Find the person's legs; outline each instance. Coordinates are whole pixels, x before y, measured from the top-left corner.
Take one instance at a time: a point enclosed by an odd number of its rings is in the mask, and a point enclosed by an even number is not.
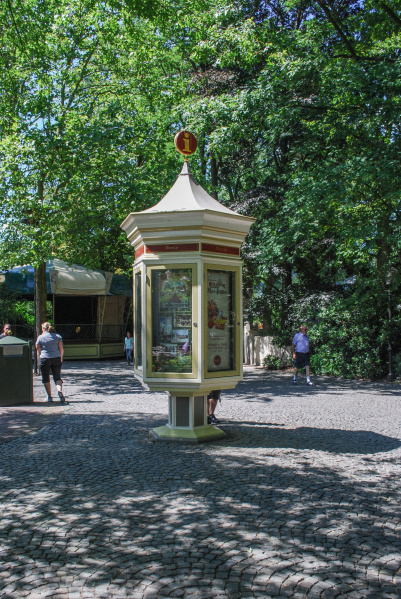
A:
[[[56,382],[56,386],[61,403],[64,403],[65,401],[65,397],[62,391],[62,381],[61,379]]]
[[[49,402],[52,401],[51,390],[50,375],[49,377],[50,371],[50,363],[49,359],[43,358],[41,358],[39,363],[40,363],[41,374],[42,376],[42,381],[45,387],[45,389],[47,393],[47,399]]]
[[[218,424],[221,422],[215,417],[214,413],[217,406],[218,399],[220,398],[220,391],[218,390],[213,390],[208,396],[208,424]]]
[[[126,354],[127,364],[129,365],[131,361],[131,350],[130,348],[126,348]]]
[[[44,383],[45,389],[47,393],[48,399],[48,401],[52,401],[51,392],[51,385],[50,381]]]
[[[62,366],[60,358],[53,358],[51,366],[52,370],[53,377],[58,393],[59,398],[62,404],[65,402],[65,397],[62,391],[62,386],[63,382],[61,378],[61,366]]]
[[[305,367],[306,373],[306,381],[308,385],[314,385],[310,380],[310,357],[309,353],[306,354],[296,353],[295,366],[293,378],[293,384],[297,384],[297,375],[300,368]]]
[[[303,365],[303,354],[297,353],[296,351],[296,357],[294,363],[295,368],[294,371],[293,380],[293,384],[296,385],[297,383],[297,375],[299,371],[299,370]]]
[[[306,354],[305,355],[305,362],[306,376],[306,380],[308,385],[313,385],[313,384],[310,380],[310,354],[308,353]]]
[[[208,400],[208,416],[213,415],[217,406],[217,400],[216,400],[211,397]]]
[[[309,353],[304,353],[298,352],[297,354],[296,352],[295,366],[293,378],[293,384],[297,384],[297,375],[300,368],[305,367],[306,371],[307,382],[308,386],[314,384],[310,382],[310,376],[309,357]]]
[[[309,363],[305,366],[306,372],[306,376],[307,384],[309,385],[313,385],[313,384],[310,380],[310,367]]]

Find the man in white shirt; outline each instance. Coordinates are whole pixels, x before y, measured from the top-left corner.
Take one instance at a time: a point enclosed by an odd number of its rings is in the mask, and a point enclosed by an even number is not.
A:
[[[313,385],[310,379],[310,361],[309,342],[309,338],[307,334],[307,330],[306,326],[302,325],[299,333],[295,334],[292,344],[292,349],[295,367],[293,379],[293,384],[296,385],[297,383],[297,376],[299,369],[305,366],[306,372],[307,381],[307,385]]]

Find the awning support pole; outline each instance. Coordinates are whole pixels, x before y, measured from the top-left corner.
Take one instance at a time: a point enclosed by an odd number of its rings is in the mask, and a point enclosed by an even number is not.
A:
[[[103,307],[102,309],[102,303],[100,300],[99,307],[99,317],[100,315],[99,324],[99,344],[102,340],[102,332],[104,320],[105,306],[106,300],[106,296],[104,296]]]

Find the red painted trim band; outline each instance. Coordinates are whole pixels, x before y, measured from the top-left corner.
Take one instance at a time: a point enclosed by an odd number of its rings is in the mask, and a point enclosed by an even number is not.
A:
[[[152,245],[146,246],[146,253],[178,252],[199,251],[199,243],[189,243],[187,244],[168,244]]]
[[[136,250],[135,255],[135,259],[139,258],[143,253],[144,255],[145,249],[145,245],[142,245]]]
[[[202,251],[224,254],[239,256],[240,252],[239,248],[232,247],[219,245],[202,243]]]

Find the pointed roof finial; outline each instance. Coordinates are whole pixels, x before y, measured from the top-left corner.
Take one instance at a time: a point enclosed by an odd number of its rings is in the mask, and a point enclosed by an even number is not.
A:
[[[195,152],[197,148],[197,140],[195,136],[190,131],[182,130],[175,135],[174,142],[176,148],[178,152],[185,156],[184,162],[187,162],[187,157]]]

